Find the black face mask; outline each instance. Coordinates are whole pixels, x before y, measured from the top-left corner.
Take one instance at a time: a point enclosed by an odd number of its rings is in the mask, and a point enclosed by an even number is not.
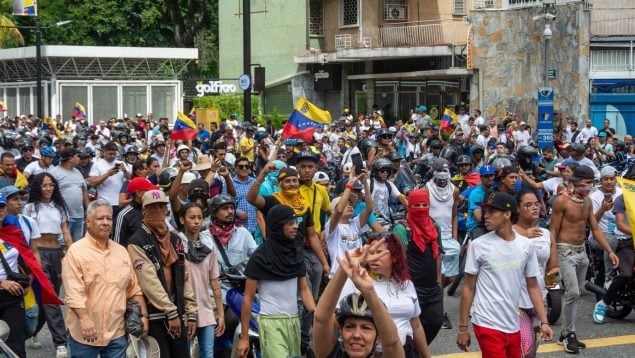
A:
[[[204,245],[198,240],[188,240],[187,244],[188,248],[187,252],[184,257],[189,261],[194,263],[198,263],[202,261],[211,253],[211,249]]]

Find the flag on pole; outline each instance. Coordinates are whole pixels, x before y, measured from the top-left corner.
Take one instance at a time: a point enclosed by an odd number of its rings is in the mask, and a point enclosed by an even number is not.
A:
[[[310,102],[304,97],[300,97],[283,129],[282,134],[282,138],[291,138],[302,139],[309,143],[312,141],[313,134],[318,127],[326,124],[330,124],[332,120],[329,112],[319,108]]]
[[[13,0],[13,15],[18,16],[38,16],[38,11],[37,0]]]
[[[45,117],[42,122],[42,129],[52,129],[56,132],[55,133],[58,138],[63,138],[62,134],[57,127],[54,121],[49,117]]]
[[[80,104],[81,103],[76,102],[74,105],[74,107],[72,113],[77,119],[86,119],[86,116],[85,107]]]
[[[179,111],[177,119],[170,135],[171,138],[177,140],[191,140],[197,138],[197,131],[195,122],[190,119],[183,113]]]
[[[440,127],[443,131],[447,131],[445,132],[451,131],[451,124],[455,124],[457,120],[457,116],[451,109],[447,108],[446,108],[441,119]]]

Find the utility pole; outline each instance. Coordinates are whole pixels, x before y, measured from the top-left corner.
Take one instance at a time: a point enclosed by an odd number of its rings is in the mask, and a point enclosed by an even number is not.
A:
[[[251,80],[251,43],[250,19],[251,15],[250,4],[250,0],[243,0],[243,73],[248,75]],[[248,88],[244,89],[243,93],[244,99],[244,117],[243,121],[251,121],[251,98],[252,80]]]
[[[40,18],[38,14],[35,18],[35,23],[36,41],[35,45],[36,49],[36,106],[37,114],[38,118],[43,119],[42,96],[42,73],[41,69],[42,65],[41,52],[41,27]]]

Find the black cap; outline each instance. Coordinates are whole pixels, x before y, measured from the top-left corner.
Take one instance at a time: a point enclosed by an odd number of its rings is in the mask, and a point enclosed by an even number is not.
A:
[[[61,161],[65,161],[69,159],[74,156],[79,154],[79,150],[78,150],[74,148],[66,148],[62,150],[60,154],[60,159]]]
[[[107,142],[103,147],[104,150],[117,150],[117,145],[112,142]]]
[[[489,194],[484,202],[477,204],[484,208],[490,207],[496,209],[504,211],[511,211],[512,213],[516,213],[518,209],[517,203],[514,197],[509,194],[502,192],[494,192]]]
[[[310,150],[303,150],[299,152],[298,153],[296,157],[296,162],[307,159],[317,163],[319,160],[318,156]]]
[[[588,166],[584,165],[581,165],[574,169],[572,177],[570,179],[571,181],[575,181],[591,179],[595,179],[595,174],[592,168]]]

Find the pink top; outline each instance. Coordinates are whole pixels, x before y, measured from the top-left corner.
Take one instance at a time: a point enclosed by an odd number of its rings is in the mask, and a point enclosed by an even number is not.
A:
[[[219,270],[214,246],[212,245],[212,251],[205,259],[198,263],[195,263],[185,260],[187,270],[189,271],[189,282],[195,296],[198,307],[197,327],[204,327],[216,324],[215,316],[213,306],[213,300],[210,293],[210,279],[217,279],[219,276]]]

